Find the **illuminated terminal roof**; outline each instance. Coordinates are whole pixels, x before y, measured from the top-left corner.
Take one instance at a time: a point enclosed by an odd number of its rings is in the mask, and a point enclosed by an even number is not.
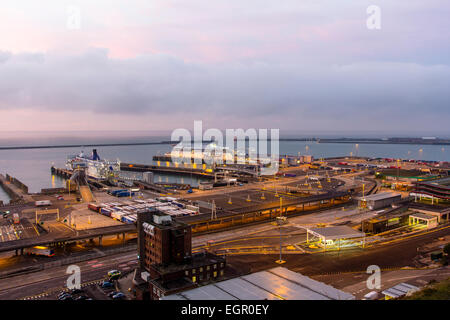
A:
[[[373,194],[362,197],[359,197],[356,199],[360,200],[371,201],[375,201],[387,199],[400,196],[401,198],[401,194],[397,193],[389,192],[380,192],[382,193]]]
[[[160,298],[163,300],[355,300],[354,296],[328,285],[282,267],[277,267],[272,269],[251,274],[228,280],[200,287],[175,294],[170,295]]]
[[[365,236],[365,233],[355,230],[350,227],[346,226],[331,226],[333,227],[315,228],[308,228],[307,231],[313,234],[318,237],[322,238],[326,240],[346,239],[355,238],[361,238]]]

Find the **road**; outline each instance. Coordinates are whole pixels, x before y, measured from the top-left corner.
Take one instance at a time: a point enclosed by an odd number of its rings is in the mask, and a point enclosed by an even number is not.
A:
[[[0,280],[0,300],[9,300],[20,299],[44,293],[48,293],[52,294],[62,290],[66,286],[66,282],[69,276],[66,272],[68,266],[62,266],[46,270],[18,276],[5,278]],[[128,270],[136,265],[136,252],[121,254],[105,257],[83,262],[77,263],[81,270],[81,282],[83,283],[101,279],[105,277],[106,273],[111,269]]]
[[[441,281],[450,277],[450,267],[444,267],[429,269],[412,269],[387,271],[381,272],[381,288],[376,290],[381,292],[398,284],[404,282],[420,287],[427,284],[432,280]],[[347,273],[349,274],[327,275],[322,275],[312,277],[316,280],[324,282],[344,291],[353,294],[358,299],[362,299],[368,292],[375,290],[367,288],[367,280],[370,275],[367,273]]]

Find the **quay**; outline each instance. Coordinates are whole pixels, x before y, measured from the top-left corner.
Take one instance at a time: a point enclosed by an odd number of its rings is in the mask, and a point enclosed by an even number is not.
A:
[[[10,203],[12,204],[22,202],[34,202],[33,198],[28,194],[28,187],[17,179],[7,174],[6,175],[0,174],[0,184],[1,186],[9,196],[11,199]]]
[[[189,168],[173,165],[171,167],[170,162],[166,162],[166,166],[150,165],[139,164],[123,163],[120,164],[120,169],[123,171],[142,172],[146,172],[148,171],[164,173],[181,174],[189,175],[198,176],[206,178],[214,179],[214,174],[212,173],[205,172],[206,167],[202,166],[202,168]]]

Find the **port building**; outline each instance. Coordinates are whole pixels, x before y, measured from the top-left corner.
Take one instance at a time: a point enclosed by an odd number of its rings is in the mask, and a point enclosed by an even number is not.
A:
[[[337,289],[333,287],[300,274],[283,267],[277,267],[271,269],[203,286],[182,292],[162,297],[161,300],[355,300],[355,296],[351,294]]]
[[[325,251],[328,249],[339,249],[346,247],[351,247],[360,246],[364,247],[365,243],[365,233],[356,230],[347,226],[331,226],[333,227],[313,228],[307,228],[307,244],[313,243],[319,245],[317,246],[323,247]]]
[[[135,273],[133,281],[135,287],[137,300],[156,300],[164,296],[197,287],[199,283],[216,281],[224,276],[225,264],[225,258],[208,252],[192,253],[191,226],[182,222],[173,220],[171,216],[155,209],[146,212],[139,213],[137,222],[138,232],[138,253],[139,267]]]
[[[380,193],[369,195],[357,198],[359,207],[363,208],[367,208],[371,210],[375,210],[383,208],[391,205],[401,200],[401,194],[397,193],[387,192]]]
[[[432,200],[437,199],[450,200],[450,177],[445,177],[447,178],[442,178],[433,180],[419,181],[415,183],[415,191],[410,195],[421,198],[423,197],[427,198],[431,198]]]

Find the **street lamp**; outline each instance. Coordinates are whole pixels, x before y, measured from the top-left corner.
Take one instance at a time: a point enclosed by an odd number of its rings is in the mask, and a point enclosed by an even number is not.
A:
[[[282,259],[282,234],[281,227],[282,225],[285,221],[285,217],[280,216],[276,218],[279,228],[280,235],[279,252],[279,259],[275,261],[278,264],[284,264],[286,261]]]

